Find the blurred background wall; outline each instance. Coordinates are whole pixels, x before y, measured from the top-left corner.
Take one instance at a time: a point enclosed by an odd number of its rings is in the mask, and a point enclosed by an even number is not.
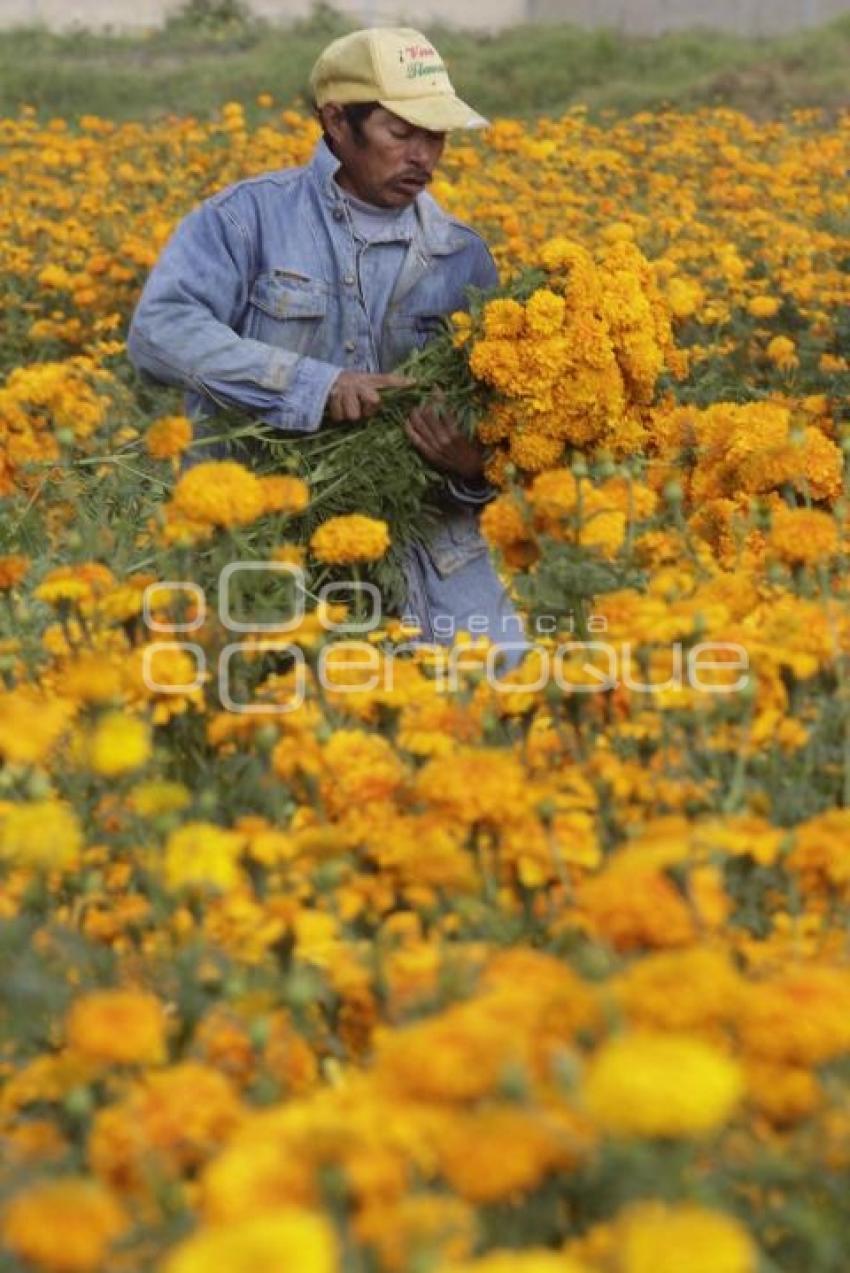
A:
[[[571,21],[584,26],[605,26],[630,34],[656,35],[662,32],[692,27],[709,27],[749,35],[773,35],[823,23],[850,11],[850,0],[710,0],[576,0],[361,0],[335,0],[334,9],[366,25],[405,18],[418,27],[438,23],[490,31],[523,22]],[[78,26],[134,30],[156,27],[179,6],[179,0],[0,0],[0,26],[43,24],[58,30]],[[314,0],[247,0],[257,15],[282,23],[309,15]]]

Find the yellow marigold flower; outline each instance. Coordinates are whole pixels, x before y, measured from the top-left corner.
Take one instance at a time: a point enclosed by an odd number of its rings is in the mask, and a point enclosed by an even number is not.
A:
[[[487,341],[516,339],[523,335],[525,328],[525,315],[522,305],[513,299],[501,298],[488,301],[484,308],[484,334]]]
[[[178,812],[187,807],[191,802],[191,792],[181,783],[162,780],[153,780],[135,785],[128,795],[128,802],[133,811],[142,817],[154,817],[163,813]]]
[[[134,990],[108,989],[91,992],[75,1000],[69,1011],[66,1022],[66,1037],[71,1048],[86,1059],[99,1063],[151,1065],[158,1064],[165,1059],[165,1018],[162,1003],[154,995]]]
[[[467,343],[472,333],[472,319],[468,312],[464,311],[457,311],[451,315],[451,323],[453,335],[453,344],[455,348],[459,348]]]
[[[667,296],[673,316],[678,319],[683,320],[692,316],[701,308],[705,298],[705,292],[697,280],[678,277],[672,277],[667,286]]]
[[[437,1273],[592,1273],[587,1265],[579,1263],[571,1257],[545,1250],[511,1250],[493,1252],[478,1259],[454,1263],[438,1265]]]
[[[73,1176],[36,1183],[15,1196],[5,1207],[0,1228],[3,1244],[22,1259],[52,1273],[92,1273],[101,1268],[110,1246],[128,1227],[128,1220],[118,1203],[110,1192],[93,1180]]]
[[[102,717],[98,722],[89,741],[89,763],[94,771],[106,777],[116,776],[138,768],[145,764],[151,755],[150,729],[145,722],[119,712],[112,712]]]
[[[606,510],[594,511],[590,509],[580,528],[579,538],[583,546],[598,549],[604,556],[614,557],[624,542],[626,526],[626,518],[624,513],[618,510]]]
[[[72,284],[73,277],[64,267],[56,263],[50,263],[41,269],[37,278],[38,283],[43,287],[56,290],[68,290]]]
[[[281,512],[293,514],[303,511],[309,503],[309,487],[301,478],[285,474],[260,477],[260,481],[264,500],[264,511],[268,513]]]
[[[185,415],[173,415],[156,419],[147,430],[144,440],[147,451],[154,459],[168,459],[180,456],[192,440],[193,430],[191,421]]]
[[[274,98],[272,94],[268,92],[263,92],[257,95],[256,102],[257,106],[263,109],[271,109],[274,105]]]
[[[800,363],[796,353],[796,346],[793,340],[786,336],[778,335],[769,342],[766,351],[767,358],[780,370],[787,371],[795,369]]]
[[[603,242],[611,244],[624,243],[633,243],[635,236],[635,228],[627,222],[620,220],[611,223],[603,227],[600,233]]]
[[[164,862],[164,877],[169,889],[179,889],[185,886],[208,886],[225,891],[235,887],[241,880],[239,860],[245,841],[243,835],[206,822],[197,821],[188,823],[172,832],[166,844]]]
[[[310,540],[310,548],[318,559],[327,564],[350,564],[379,560],[390,548],[390,539],[386,521],[357,514],[334,517],[325,522],[315,531]]]
[[[782,560],[793,565],[813,564],[828,560],[839,551],[838,527],[834,517],[827,513],[816,509],[796,508],[780,505],[774,512],[768,537],[768,545],[772,552]]]
[[[26,687],[0,694],[0,755],[10,763],[33,764],[43,760],[69,728],[76,709],[75,704],[67,699],[57,697],[45,698]]]
[[[86,562],[78,565],[57,567],[46,574],[34,593],[37,598],[51,604],[67,601],[79,603],[94,601],[116,586],[116,580],[109,568],[97,562]]]
[[[691,1204],[671,1206],[655,1202],[635,1204],[616,1219],[615,1226],[618,1273],[713,1273],[755,1273],[758,1261],[755,1245],[744,1227],[732,1217]]]
[[[20,554],[8,554],[0,558],[0,590],[8,590],[16,586],[25,576],[29,567],[29,558]]]
[[[591,1061],[583,1086],[585,1106],[602,1129],[612,1134],[624,1136],[702,1136],[719,1129],[731,1116],[744,1088],[741,1068],[717,1049],[692,1036],[637,1031],[609,1041],[600,1048]]]
[[[508,454],[504,450],[496,449],[485,462],[484,475],[488,482],[497,487],[503,487],[508,483],[509,473],[513,471]]]
[[[810,394],[803,397],[800,404],[802,410],[812,417],[817,418],[827,417],[831,414],[832,406],[831,399],[825,394]]]
[[[208,1273],[212,1268],[227,1273],[256,1273],[260,1270],[295,1270],[299,1273],[338,1273],[338,1258],[335,1239],[329,1222],[323,1217],[308,1211],[290,1207],[278,1207],[269,1215],[203,1230],[183,1242],[169,1255],[163,1266],[163,1273]]]
[[[49,870],[63,870],[77,864],[83,841],[82,833],[76,816],[69,806],[56,800],[49,799],[10,807],[0,817],[0,857],[15,864]]]
[[[181,476],[173,493],[172,506],[182,518],[191,522],[212,524],[225,527],[249,523],[257,519],[265,510],[265,497],[261,480],[244,466],[233,461],[209,461],[197,465]]]
[[[843,467],[843,455],[837,444],[818,427],[810,426],[804,430],[802,465],[803,473],[795,472],[792,480],[798,490],[816,500],[837,498],[842,490]]]
[[[527,334],[533,337],[547,337],[559,333],[563,325],[566,311],[566,303],[564,297],[546,288],[541,288],[534,292],[527,302],[525,308],[525,323]]]
[[[757,319],[766,319],[774,317],[778,311],[781,305],[781,300],[777,297],[766,295],[762,295],[751,298],[747,305],[748,314]]]
[[[571,268],[577,264],[585,268],[592,264],[590,256],[585,248],[571,240],[563,237],[555,237],[544,243],[539,250],[538,258],[542,268],[549,272],[555,272]]]
[[[172,505],[163,505],[164,523],[160,529],[161,542],[167,546],[175,545],[186,546],[199,544],[211,538],[214,533],[214,527],[212,523],[199,521],[183,517],[179,513]]]

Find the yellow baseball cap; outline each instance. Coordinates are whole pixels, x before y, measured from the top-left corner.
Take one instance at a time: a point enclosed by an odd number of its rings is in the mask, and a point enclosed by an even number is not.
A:
[[[442,59],[426,36],[413,29],[376,27],[356,31],[332,42],[320,55],[311,71],[310,84],[317,107],[333,101],[342,104],[374,101],[411,124],[433,131],[484,128],[489,122],[459,98],[455,92]]]

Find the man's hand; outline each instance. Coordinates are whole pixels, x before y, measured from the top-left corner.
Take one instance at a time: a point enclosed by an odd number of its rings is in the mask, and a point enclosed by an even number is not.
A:
[[[415,381],[407,377],[391,374],[376,374],[357,371],[344,371],[339,374],[331,387],[325,410],[333,422],[340,423],[352,423],[369,418],[378,410],[381,404],[380,390],[411,387]]]
[[[463,435],[452,415],[441,408],[438,403],[433,402],[416,408],[409,416],[405,426],[406,435],[416,450],[437,469],[468,481],[476,482],[482,478],[484,467],[484,448],[477,442],[471,441]]]

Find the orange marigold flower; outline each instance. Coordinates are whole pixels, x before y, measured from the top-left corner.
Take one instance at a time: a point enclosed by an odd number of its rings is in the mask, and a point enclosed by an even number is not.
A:
[[[816,1066],[850,1053],[850,990],[845,968],[813,965],[794,969],[770,981],[750,984],[743,998],[738,1025],[742,1047],[751,1055],[776,1062],[805,1066]]]
[[[3,1244],[22,1259],[52,1273],[92,1273],[101,1267],[110,1246],[127,1228],[128,1220],[112,1193],[93,1180],[73,1177],[37,1182],[15,1196],[6,1206],[0,1228]]]
[[[513,462],[528,472],[538,472],[550,468],[560,460],[563,454],[563,441],[550,437],[531,429],[522,429],[513,433],[510,439],[510,457]]]
[[[21,554],[11,554],[0,557],[0,590],[8,590],[16,586],[24,577],[29,567],[29,559]]]
[[[180,456],[192,440],[193,432],[191,421],[185,415],[173,415],[160,418],[152,423],[145,435],[145,445],[148,452],[154,459],[168,459]]]
[[[74,1001],[67,1016],[66,1034],[69,1045],[75,1052],[92,1061],[113,1064],[154,1065],[165,1059],[165,1019],[162,1002],[152,994],[134,990],[108,989],[91,992]]]
[[[481,531],[490,544],[501,549],[528,540],[533,537],[520,505],[512,494],[507,493],[498,496],[487,505],[482,512],[480,522]]]
[[[220,1149],[222,1141],[232,1133],[242,1114],[240,1101],[232,1081],[221,1072],[199,1062],[189,1061],[150,1072],[132,1086],[118,1103],[101,1108],[95,1116],[88,1147],[89,1161],[97,1177],[125,1191],[145,1191],[155,1179],[195,1169]]]
[[[323,762],[329,776],[326,782],[325,799],[341,811],[353,803],[358,805],[367,801],[381,800],[390,797],[404,779],[405,773],[404,766],[389,741],[377,733],[372,734],[362,730],[337,730],[323,748]]]
[[[839,546],[838,526],[834,518],[829,514],[816,509],[794,508],[781,504],[774,512],[767,546],[782,560],[793,565],[805,565],[826,561],[837,553]]]

